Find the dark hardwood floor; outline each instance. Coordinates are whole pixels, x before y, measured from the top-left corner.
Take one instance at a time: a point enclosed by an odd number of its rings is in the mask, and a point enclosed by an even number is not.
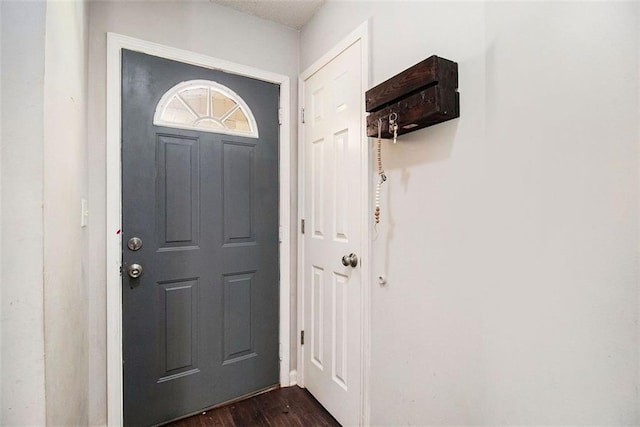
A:
[[[259,426],[279,427],[284,426],[341,426],[320,404],[306,389],[295,386],[293,387],[281,388],[263,393],[253,397],[211,410],[167,425],[174,427],[190,427],[223,426],[236,427]]]

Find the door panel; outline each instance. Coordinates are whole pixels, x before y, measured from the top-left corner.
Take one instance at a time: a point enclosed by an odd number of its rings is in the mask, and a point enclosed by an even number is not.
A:
[[[254,348],[251,324],[251,291],[254,273],[248,273],[225,276],[224,285],[224,358],[223,364],[233,363],[242,359],[256,356]]]
[[[160,346],[164,351],[164,369],[161,375],[160,381],[167,381],[172,375],[182,374],[197,369],[198,343],[198,336],[194,332],[198,330],[197,319],[197,310],[198,280],[180,280],[168,283],[159,283],[158,290],[162,312],[160,316],[159,333]]]
[[[199,227],[200,196],[199,191],[199,139],[194,139],[165,135],[158,135],[157,174],[158,205],[159,225],[161,248],[193,246],[197,246]]]
[[[151,425],[178,418],[278,383],[279,264],[278,259],[278,111],[279,89],[276,85],[134,52],[123,50],[122,88],[123,300],[124,418],[126,425]],[[260,137],[254,138],[153,126],[153,113],[162,95],[178,83],[190,80],[211,80],[227,87],[243,98],[255,116]],[[133,262],[143,266],[142,277],[130,279],[125,268]],[[135,235],[144,241],[139,251],[128,250],[127,241]]]
[[[225,142],[223,146],[223,159],[224,181],[223,185],[224,203],[224,244],[243,243],[254,243],[253,229],[255,220],[253,178],[255,146]]]
[[[361,401],[362,318],[361,313],[362,291],[361,266],[346,267],[341,263],[342,256],[352,253],[361,254],[363,245],[362,232],[363,228],[361,212],[366,185],[362,181],[363,133],[361,115],[363,98],[361,52],[361,42],[356,42],[319,70],[304,82],[304,106],[307,118],[304,127],[304,216],[310,228],[304,235],[304,325],[305,329],[304,362],[304,384],[339,422],[345,425],[360,425]]]

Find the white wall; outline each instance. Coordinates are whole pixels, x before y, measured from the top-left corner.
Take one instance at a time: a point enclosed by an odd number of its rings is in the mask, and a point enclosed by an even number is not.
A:
[[[91,210],[89,255],[90,329],[90,423],[95,425],[106,423],[106,301],[105,232],[113,233],[117,230],[105,230],[105,173],[106,32],[113,32],[204,54],[218,58],[290,76],[293,98],[291,108],[291,135],[297,135],[296,100],[298,65],[298,31],[256,18],[207,2],[89,2],[90,25],[89,52],[89,203]],[[291,180],[294,185],[292,193],[296,192],[294,175]],[[291,251],[295,261],[295,246]],[[294,265],[290,277],[295,277]],[[291,212],[297,212],[294,205]]]
[[[1,195],[2,215],[1,234],[2,295],[1,308],[2,363],[0,368],[2,396],[0,411],[0,425],[45,425],[43,301],[43,167],[43,96],[45,29],[45,3],[0,2],[2,39],[0,49],[2,68],[0,76],[2,91],[1,105],[2,113]]]
[[[638,183],[639,3],[463,2],[328,2],[301,32],[301,70],[305,69],[362,21],[371,18],[373,86],[433,54],[459,62],[461,118],[401,137],[397,145],[384,144],[383,163],[389,178],[383,189],[382,222],[374,248],[374,275],[387,274],[388,286],[372,285],[372,349],[371,422],[379,425],[638,425],[638,371],[639,187]]]
[[[3,145],[2,143],[3,139],[2,126],[3,122],[2,115],[2,78],[0,78],[0,281],[2,280],[2,242],[2,185],[2,149]],[[2,355],[3,351],[2,340],[2,322],[1,318],[2,308],[2,287],[0,282],[0,385],[2,383],[3,374],[2,365]],[[1,53],[2,41],[2,33],[1,29],[2,17],[2,8],[0,5],[0,51]],[[2,387],[0,386],[0,422],[2,419],[3,406],[2,403]],[[2,75],[2,56],[0,52],[0,75]]]
[[[44,102],[44,286],[47,425],[88,425],[88,299],[85,258],[87,238],[85,230],[80,227],[80,199],[86,197],[87,75],[87,52],[88,38],[86,4],[81,1],[47,1],[46,24]]]
[[[1,83],[2,89],[2,206],[2,330],[2,363],[1,367],[2,401],[0,423],[6,425],[87,425],[88,342],[87,333],[87,296],[82,275],[83,239],[79,225],[79,203],[86,184],[86,93],[87,71],[85,5],[81,2],[39,2],[2,2],[2,64]]]

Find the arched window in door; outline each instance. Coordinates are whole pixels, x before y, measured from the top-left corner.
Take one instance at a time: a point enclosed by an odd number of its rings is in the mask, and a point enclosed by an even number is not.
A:
[[[161,98],[156,108],[153,121],[154,125],[193,130],[258,138],[258,131],[256,121],[250,109],[243,99],[230,89],[214,81],[202,80],[192,80],[177,84],[165,93]]]

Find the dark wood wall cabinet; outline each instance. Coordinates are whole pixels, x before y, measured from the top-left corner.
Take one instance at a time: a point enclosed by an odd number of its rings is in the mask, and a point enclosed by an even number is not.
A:
[[[379,119],[381,119],[381,137],[386,138],[392,138],[394,133],[389,130],[389,117],[396,113],[397,135],[401,135],[436,124],[459,117],[458,68],[458,63],[434,55],[426,59],[367,91],[365,95],[366,111],[370,113],[367,119],[367,136],[377,138]]]

